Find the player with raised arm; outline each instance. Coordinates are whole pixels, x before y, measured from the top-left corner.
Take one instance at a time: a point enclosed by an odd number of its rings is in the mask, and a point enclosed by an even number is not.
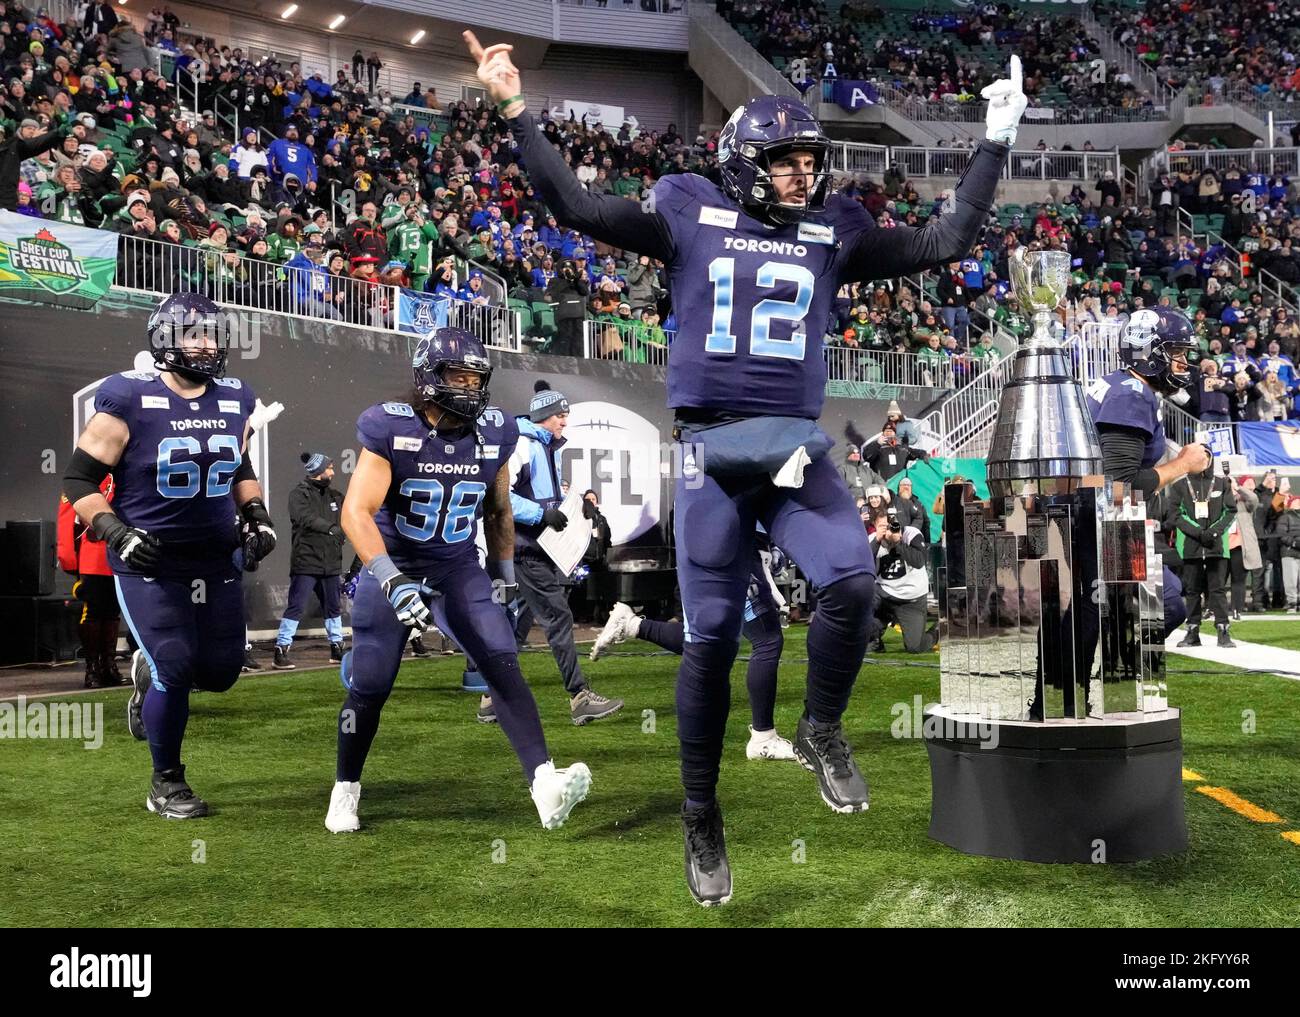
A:
[[[393,687],[410,630],[427,628],[432,617],[429,598],[438,593],[448,632],[475,663],[490,687],[498,721],[518,757],[544,828],[559,828],[590,789],[591,771],[581,762],[558,770],[549,758],[535,700],[520,671],[514,634],[504,606],[514,598],[514,535],[508,461],[519,435],[515,420],[487,403],[491,369],[484,346],[470,332],[445,326],[418,342],[412,362],[414,389],[408,401],[372,405],[358,418],[357,433],[362,449],[342,509],[342,527],[364,565],[358,576],[352,613],[353,642],[340,670],[348,692],[339,716],[336,777],[325,825],[333,833],[357,831],[361,773],[379,725],[381,711]],[[485,524],[487,571],[480,565],[475,540],[480,514]]]
[[[134,690],[128,702],[128,726],[134,738],[148,739],[154,771],[146,807],[166,819],[207,817],[210,808],[187,784],[181,754],[192,688],[216,692],[229,690],[241,673],[245,642],[242,571],[251,570],[275,547],[275,534],[247,448],[256,401],[250,387],[224,375],[232,338],[227,317],[210,299],[195,293],[178,293],[163,300],[147,322],[148,338],[159,373],[129,371],[104,380],[94,398],[95,413],[85,427],[64,478],[64,491],[78,515],[107,546],[123,613],[138,644],[132,667]],[[98,488],[110,470],[115,479],[115,497],[111,507]]]
[[[585,190],[525,110],[519,75],[505,43],[483,48],[468,31],[464,35],[480,79],[510,127],[530,178],[562,226],[579,229],[602,242],[662,260],[667,267],[679,328],[668,359],[668,405],[676,412],[675,434],[688,450],[675,494],[675,538],[686,631],[677,687],[677,718],[685,801],[682,811],[687,885],[694,898],[705,907],[729,901],[733,888],[716,788],[729,702],[729,672],[738,650],[756,521],[790,556],[817,590],[817,611],[808,635],[807,696],[794,741],[796,756],[817,778],[822,799],[838,813],[866,810],[869,790],[842,732],[841,720],[862,661],[875,581],[866,535],[845,484],[825,453],[833,442],[815,424],[823,406],[826,375],[821,343],[835,295],[844,282],[894,277],[963,258],[985,221],[1025,104],[1019,59],[1012,57],[1010,78],[988,87],[988,139],[974,151],[952,197],[951,210],[924,228],[879,229],[861,204],[829,192],[831,144],[806,106],[790,97],[761,96],[735,109],[719,136],[718,159],[722,187],[692,173],[663,176],[641,205]]]

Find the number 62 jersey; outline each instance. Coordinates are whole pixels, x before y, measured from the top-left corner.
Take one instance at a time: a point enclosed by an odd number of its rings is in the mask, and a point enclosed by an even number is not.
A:
[[[256,401],[252,390],[237,378],[214,379],[200,396],[185,399],[168,388],[159,374],[132,371],[110,376],[101,383],[94,398],[94,411],[119,418],[128,426],[129,440],[113,472],[116,488],[113,509],[124,522],[160,538],[167,551],[160,575],[193,574],[208,564],[228,568],[238,540],[233,490],[234,475],[241,462],[244,433]],[[132,571],[109,553],[114,573],[128,574]]]
[[[408,403],[391,402],[369,407],[357,420],[357,435],[361,446],[388,461],[393,472],[389,489],[375,521],[391,558],[401,570],[418,576],[459,555],[476,555],[475,540],[483,499],[516,446],[519,434],[516,422],[497,407],[487,407],[474,426],[449,436],[433,430]]]

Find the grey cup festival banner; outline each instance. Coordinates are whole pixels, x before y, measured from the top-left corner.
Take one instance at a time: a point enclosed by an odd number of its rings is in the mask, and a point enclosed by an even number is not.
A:
[[[118,234],[0,211],[0,297],[13,297],[80,308],[93,307],[112,285],[116,269]]]

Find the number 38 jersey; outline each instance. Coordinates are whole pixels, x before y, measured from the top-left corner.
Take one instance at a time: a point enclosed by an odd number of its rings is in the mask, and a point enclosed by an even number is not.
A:
[[[667,383],[670,408],[695,407],[727,410],[747,415],[820,416],[827,374],[821,347],[847,254],[862,231],[874,227],[863,206],[838,194],[828,198],[825,210],[799,223],[772,227],[749,215],[711,182],[692,173],[662,177],[646,205],[667,220],[676,254],[669,268],[674,307],[678,309],[678,331],[671,348]]]
[[[520,432],[514,420],[495,407],[486,408],[475,427],[450,436],[431,430],[427,422],[409,404],[391,402],[370,407],[357,420],[357,435],[362,447],[390,462],[392,477],[387,496],[375,519],[389,554],[399,569],[414,574],[459,555],[476,556],[475,539],[483,498],[516,446]]]
[[[119,463],[113,469],[116,491],[112,509],[127,523],[155,535],[174,552],[167,557],[223,558],[226,562],[237,543],[236,508],[233,498],[234,475],[242,459],[241,449],[246,426],[255,404],[254,392],[237,378],[214,379],[202,394],[192,399],[182,398],[165,385],[161,375],[148,372],[126,372],[106,378],[95,394],[94,409],[125,421],[130,436]],[[114,572],[127,571],[115,560]]]

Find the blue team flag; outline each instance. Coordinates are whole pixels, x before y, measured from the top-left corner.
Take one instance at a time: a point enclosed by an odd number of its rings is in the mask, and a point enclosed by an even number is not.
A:
[[[1237,425],[1240,447],[1252,466],[1300,466],[1300,421],[1275,421],[1271,422],[1243,422]]]
[[[447,326],[450,300],[444,296],[419,292],[408,288],[404,288],[399,291],[397,303],[397,330],[425,337],[435,329]]]

